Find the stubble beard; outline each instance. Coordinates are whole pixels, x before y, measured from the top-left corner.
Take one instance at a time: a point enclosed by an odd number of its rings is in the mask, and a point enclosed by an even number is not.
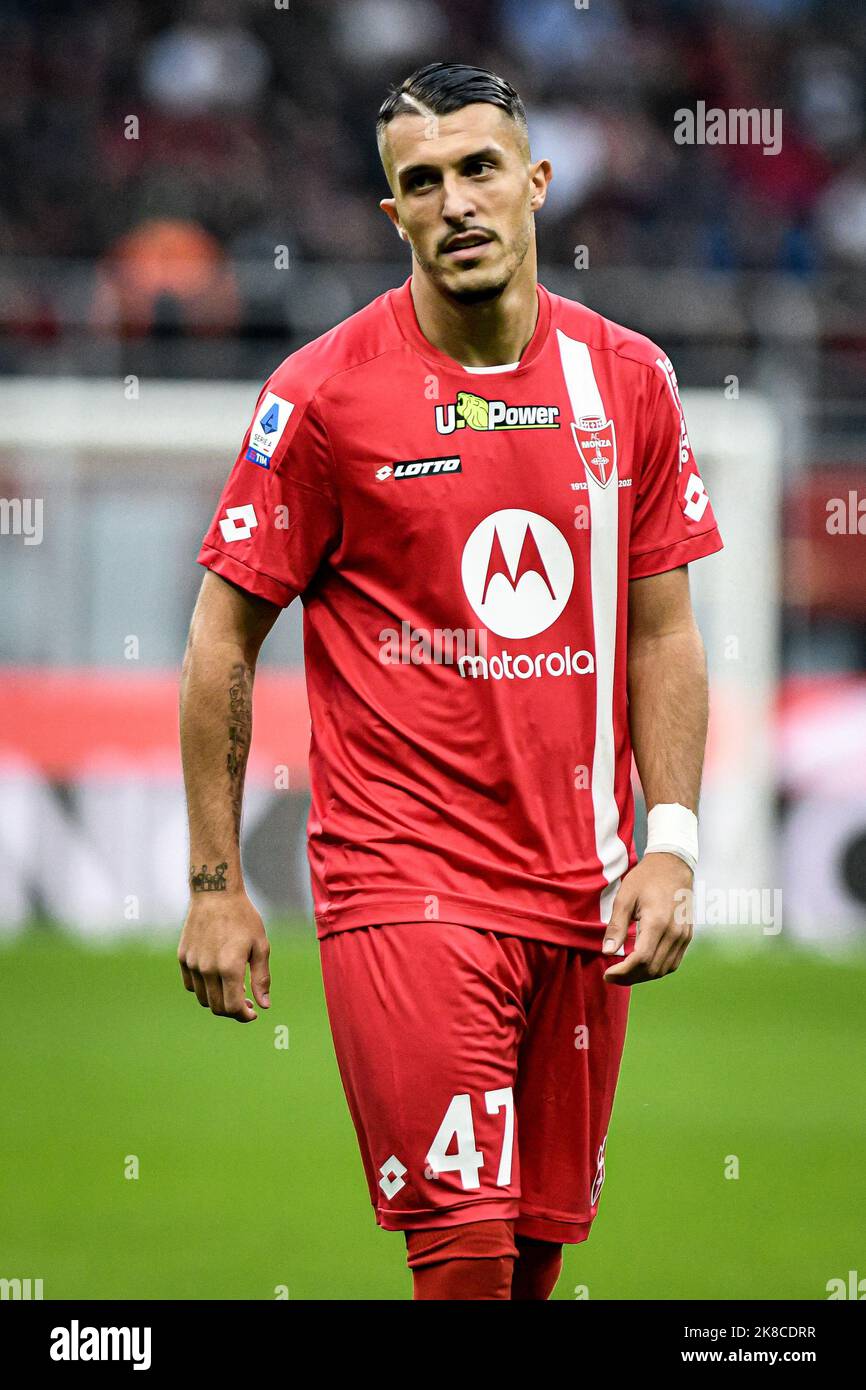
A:
[[[525,260],[531,241],[531,225],[529,222],[522,230],[518,238],[514,241],[505,258],[505,265],[493,273],[495,278],[479,285],[462,287],[458,281],[456,285],[448,280],[438,264],[418,257],[419,262],[444,296],[461,305],[473,305],[492,301],[500,297],[508,287]]]

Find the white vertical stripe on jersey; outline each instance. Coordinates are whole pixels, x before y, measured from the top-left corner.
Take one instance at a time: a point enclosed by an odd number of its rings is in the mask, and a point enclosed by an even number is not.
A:
[[[613,899],[628,863],[628,849],[619,834],[619,811],[615,796],[615,745],[613,723],[613,686],[616,645],[619,498],[618,493],[618,470],[615,466],[607,486],[599,486],[584,465],[590,514],[590,582],[595,644],[596,712],[595,741],[591,783],[597,852],[607,884],[600,896],[600,917],[603,924],[610,920]],[[604,422],[609,418],[600,394],[587,345],[556,330],[563,373],[575,422],[582,416],[593,416]]]

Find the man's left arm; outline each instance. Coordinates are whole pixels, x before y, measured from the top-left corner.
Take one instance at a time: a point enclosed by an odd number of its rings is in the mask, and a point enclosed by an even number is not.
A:
[[[687,565],[629,582],[628,672],[629,718],[632,745],[647,807],[677,805],[697,814],[708,719],[708,689],[705,651],[691,606]],[[604,954],[616,953],[624,941],[632,919],[639,923],[634,951],[605,971],[605,980],[611,984],[630,985],[662,977],[677,969],[692,937],[691,892],[694,874],[686,861],[672,852],[650,852],[624,878],[615,899],[603,946]]]

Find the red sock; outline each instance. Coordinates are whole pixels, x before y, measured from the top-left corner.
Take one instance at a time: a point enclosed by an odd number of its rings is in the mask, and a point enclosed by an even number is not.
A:
[[[510,1299],[518,1301],[544,1301],[549,1299],[562,1270],[562,1246],[551,1242],[538,1240],[523,1236],[516,1236],[518,1257],[515,1261]]]
[[[406,1232],[407,1262],[413,1273],[414,1300],[509,1300],[512,1272],[517,1251],[513,1234],[513,1221],[489,1220],[430,1230],[411,1230]]]

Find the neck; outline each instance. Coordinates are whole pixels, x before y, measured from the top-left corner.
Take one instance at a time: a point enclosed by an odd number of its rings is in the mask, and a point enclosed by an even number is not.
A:
[[[433,346],[465,366],[495,366],[517,362],[533,336],[538,316],[537,282],[534,256],[527,255],[519,269],[504,291],[496,299],[476,304],[463,304],[445,295],[414,261],[411,291],[416,315],[421,332]]]

